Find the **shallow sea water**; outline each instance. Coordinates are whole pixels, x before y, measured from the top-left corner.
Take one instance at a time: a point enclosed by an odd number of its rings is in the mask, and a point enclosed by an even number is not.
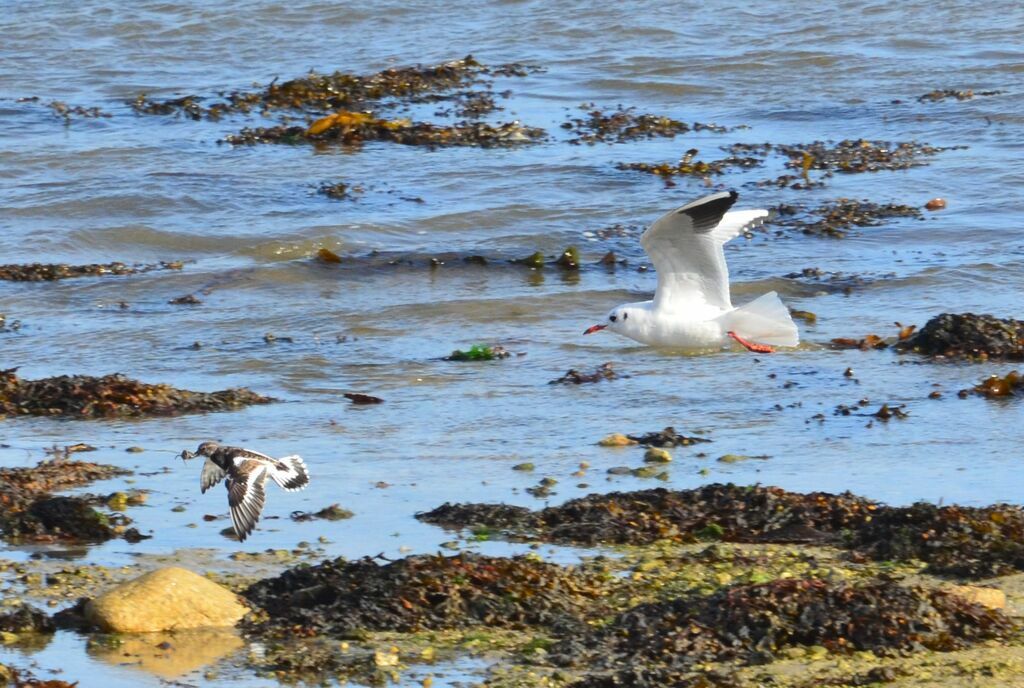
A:
[[[351,556],[435,551],[453,536],[412,517],[446,501],[500,501],[537,507],[598,491],[641,489],[663,482],[606,475],[611,466],[641,466],[641,449],[600,449],[595,442],[610,432],[644,433],[672,425],[684,433],[703,431],[714,443],[675,451],[668,487],[687,488],[717,481],[771,484],[794,490],[847,490],[896,505],[920,499],[968,504],[1021,501],[1020,403],[957,398],[955,392],[1011,365],[932,364],[890,352],[830,351],[830,338],[895,333],[894,321],[919,324],[944,311],[1024,317],[1024,172],[1022,6],[1010,2],[798,3],[745,9],[729,3],[592,3],[486,2],[458,7],[424,1],[336,7],[310,3],[253,3],[244,12],[223,3],[96,2],[85,8],[14,1],[0,12],[0,263],[188,260],[183,270],[45,283],[0,283],[0,311],[22,329],[0,333],[1,364],[27,378],[113,372],[201,391],[244,385],[285,402],[232,413],[111,422],[17,418],[2,421],[0,464],[32,465],[49,446],[86,442],[100,448],[86,459],[133,468],[150,501],[128,513],[152,539],[133,545],[118,540],[88,549],[81,561],[114,565],[188,546],[256,551],[326,538],[325,554]],[[731,171],[710,180],[713,188],[738,188],[741,208],[853,198],[920,206],[933,196],[948,198],[949,209],[864,229],[843,240],[760,234],[727,247],[736,302],[776,288],[789,306],[818,314],[799,349],[765,357],[733,352],[694,357],[647,349],[613,336],[581,337],[582,330],[621,302],[646,298],[656,283],[633,236],[601,240],[592,233],[615,224],[639,226],[709,190],[701,180],[680,179],[673,189],[650,175],[616,170],[615,162],[675,160],[690,147],[715,160],[731,142],[799,143],[860,138],[956,146],[912,170],[835,176],[815,191],[754,187],[770,170]],[[539,64],[545,71],[495,83],[511,92],[491,121],[517,119],[550,132],[549,142],[513,149],[437,149],[371,142],[360,149],[221,145],[217,140],[255,122],[242,117],[213,122],[135,115],[125,102],[144,91],[155,98],[208,95],[317,71],[373,72],[388,67],[456,59],[470,53],[486,64],[514,61]],[[314,478],[302,493],[270,492],[262,526],[243,547],[218,535],[228,524],[223,493],[198,494],[198,464],[182,465],[174,455],[211,437],[274,454],[300,453]],[[743,129],[623,144],[569,145],[560,124],[591,102]],[[611,248],[631,262],[613,271],[591,265],[574,275],[502,264],[421,266],[432,254],[555,255],[573,243],[592,264]],[[61,665],[83,685],[140,685],[136,670],[89,664],[76,639],[62,635],[36,659],[43,668]],[[810,266],[870,278],[849,294],[829,293],[782,277]],[[883,423],[832,412],[861,399],[905,405],[910,418]],[[440,358],[475,343],[501,344],[525,355],[494,363],[456,364]],[[312,258],[322,246],[347,256],[417,257],[418,266],[323,265]],[[608,360],[626,377],[590,386],[548,385],[570,368],[589,370]],[[356,513],[347,521],[293,523],[287,514],[336,503]],[[1005,91],[992,97],[919,104],[916,97],[937,88]],[[61,120],[45,105],[53,100],[104,109],[110,118]],[[325,180],[366,185],[356,201],[332,201],[314,192]],[[380,406],[354,407],[341,394],[352,390],[384,397]],[[544,475],[559,480],[547,501],[524,492]],[[488,553],[520,552],[526,546],[482,541],[471,546]],[[192,292],[204,302],[194,307],[168,305],[167,300]],[[718,463],[723,454],[768,455],[768,460]],[[557,561],[574,561],[580,550],[542,549]],[[118,480],[85,488],[92,493],[124,488]],[[36,550],[6,548],[4,558],[23,559]],[[537,465],[533,474],[510,470],[525,460]]]

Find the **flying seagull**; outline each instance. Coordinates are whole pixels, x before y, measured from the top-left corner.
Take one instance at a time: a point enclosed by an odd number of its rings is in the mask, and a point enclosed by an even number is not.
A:
[[[235,533],[240,541],[244,541],[253,530],[260,516],[265,500],[265,484],[268,477],[285,490],[292,491],[304,488],[309,482],[308,471],[301,457],[293,455],[277,459],[255,451],[238,447],[222,446],[213,441],[200,444],[195,453],[185,450],[180,455],[184,461],[199,456],[206,457],[200,476],[200,486],[203,493],[224,479],[228,494],[228,503]]]
[[[605,322],[591,326],[583,334],[589,334],[606,329],[651,346],[684,349],[718,348],[727,344],[730,338],[752,351],[766,354],[774,351],[773,346],[797,346],[800,334],[787,309],[773,290],[738,308],[731,304],[728,273],[723,247],[726,242],[749,229],[761,225],[769,213],[765,210],[729,211],[739,196],[735,190],[706,196],[665,214],[651,225],[640,238],[641,244],[656,268],[658,281],[653,300],[621,305],[610,311]]]

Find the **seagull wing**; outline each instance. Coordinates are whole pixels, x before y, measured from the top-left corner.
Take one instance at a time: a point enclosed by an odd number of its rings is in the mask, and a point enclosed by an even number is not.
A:
[[[289,491],[303,489],[309,482],[309,474],[302,458],[297,455],[291,455],[274,460],[269,468],[269,476],[282,488]]]
[[[688,306],[705,305],[724,310],[732,309],[728,272],[723,249],[725,243],[748,228],[759,225],[768,214],[765,210],[728,212],[739,196],[734,190],[703,197],[665,214],[651,225],[641,237],[641,244],[655,266],[658,276],[658,284],[654,299],[656,308],[675,309]]]
[[[201,491],[203,494],[210,488],[214,486],[222,480],[226,474],[223,469],[207,457],[202,468],[200,477]]]
[[[233,469],[227,477],[226,485],[228,492],[228,504],[235,532],[240,541],[244,541],[254,528],[260,517],[265,501],[264,485],[267,477],[268,466],[260,460],[240,458],[236,458]]]

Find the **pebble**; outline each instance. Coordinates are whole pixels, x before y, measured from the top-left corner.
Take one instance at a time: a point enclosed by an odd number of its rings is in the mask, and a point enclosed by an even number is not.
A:
[[[599,446],[610,447],[615,447],[628,446],[637,444],[636,440],[632,440],[625,435],[620,433],[614,433],[605,437],[598,442]]]
[[[644,457],[644,461],[648,463],[666,463],[672,461],[672,456],[667,450],[655,447],[649,447],[645,453]]]

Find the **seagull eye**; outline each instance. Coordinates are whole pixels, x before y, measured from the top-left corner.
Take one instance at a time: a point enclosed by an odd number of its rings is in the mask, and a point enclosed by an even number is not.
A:
[[[611,315],[610,314],[609,319],[612,322],[616,322],[617,318],[617,316],[615,315]]]
[[[628,312],[623,313],[623,317],[622,315],[624,322],[627,318],[628,320]]]

